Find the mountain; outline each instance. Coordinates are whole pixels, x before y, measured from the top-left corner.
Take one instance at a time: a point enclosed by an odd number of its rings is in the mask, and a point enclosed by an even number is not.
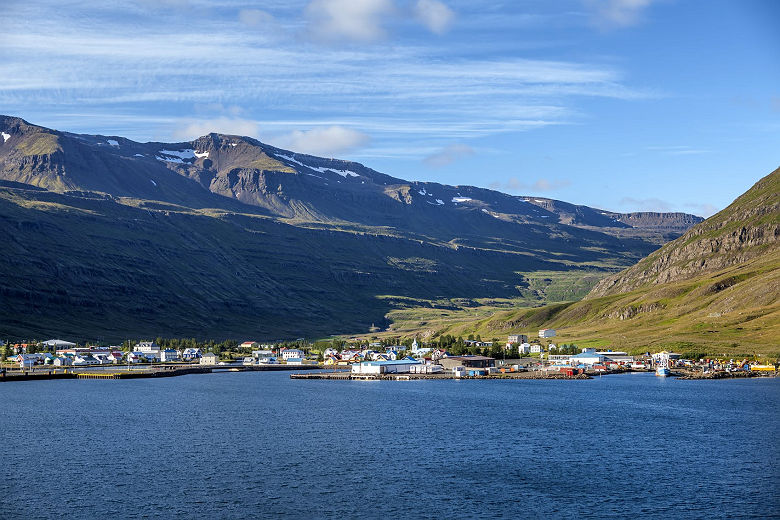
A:
[[[593,288],[588,298],[628,292],[639,288],[687,280],[708,275],[732,266],[745,264],[758,257],[776,253],[778,237],[780,233],[780,170],[776,170],[761,180],[722,211],[691,229],[678,239],[661,248],[629,269],[604,279]]]
[[[518,331],[531,331],[542,328],[558,328],[557,342],[641,352],[648,350],[673,349],[691,355],[710,354],[740,356],[758,353],[775,357],[780,357],[780,213],[780,168],[762,179],[725,209],[690,229],[680,237],[647,256],[635,265],[601,280],[582,301],[555,304],[529,309],[501,310],[475,319],[465,317],[480,314],[478,309],[468,309],[449,317],[436,332],[465,336],[471,333],[492,337]],[[394,333],[413,334],[417,332],[408,322],[394,325]],[[427,328],[436,327],[429,322]]]
[[[0,311],[0,334],[18,337],[55,334],[87,339],[147,335],[272,338],[366,330],[373,322],[383,327],[388,310],[409,298],[424,301],[453,298],[505,297],[534,302],[581,298],[600,277],[632,264],[697,221],[698,217],[676,214],[621,214],[534,197],[513,196],[482,188],[405,181],[348,161],[316,157],[279,149],[246,137],[212,134],[182,143],[139,143],[117,136],[75,134],[34,126],[19,118],[0,115],[0,241],[5,247],[0,262],[0,294],[7,303]]]

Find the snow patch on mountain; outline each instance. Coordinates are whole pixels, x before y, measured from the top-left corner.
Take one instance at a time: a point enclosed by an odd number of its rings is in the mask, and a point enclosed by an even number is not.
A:
[[[117,147],[119,147],[119,145],[118,141],[110,139],[108,139],[107,142],[110,146]]]
[[[453,197],[452,200],[452,202],[457,203],[463,202],[467,202],[472,200],[472,198],[468,197]]]
[[[327,167],[317,167],[305,164],[301,162],[290,156],[282,154],[274,154],[277,156],[309,169],[316,171],[320,173],[324,173],[330,171],[335,173],[345,178],[350,177],[360,177],[360,175],[350,170],[338,170],[333,168]]]
[[[3,138],[3,142],[4,142],[11,138],[10,134],[4,132],[0,133],[0,134]]]

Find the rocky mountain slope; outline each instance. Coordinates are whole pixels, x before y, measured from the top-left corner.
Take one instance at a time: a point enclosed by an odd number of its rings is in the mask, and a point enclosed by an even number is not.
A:
[[[762,179],[725,209],[712,217],[688,230],[684,235],[663,247],[627,270],[605,278],[594,287],[588,298],[628,292],[642,287],[686,280],[735,265],[742,264],[758,256],[765,255],[777,249],[780,232],[780,170],[776,170]]]
[[[64,133],[36,126],[14,117],[0,116],[0,240],[6,253],[0,256],[0,335],[21,336],[60,334],[76,338],[122,338],[131,335],[193,335],[201,337],[295,337],[358,330],[381,324],[397,298],[527,297],[534,302],[546,302],[545,284],[555,285],[556,298],[580,299],[596,280],[641,258],[697,217],[661,215],[630,225],[631,216],[544,199],[518,197],[476,187],[405,181],[352,162],[315,157],[278,149],[246,137],[212,134],[184,143],[139,143],[120,137]],[[568,290],[562,287],[561,280],[572,280]]]

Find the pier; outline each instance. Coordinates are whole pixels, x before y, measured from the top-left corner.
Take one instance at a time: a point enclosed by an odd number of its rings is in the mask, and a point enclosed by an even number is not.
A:
[[[109,366],[99,368],[95,367],[73,368],[75,367],[57,368],[5,369],[0,370],[0,382],[65,379],[82,379],[105,380],[171,377],[193,374],[205,374],[219,372],[238,372],[312,370],[321,369],[319,365],[218,365],[153,365],[145,367],[133,367],[129,369],[121,365]]]

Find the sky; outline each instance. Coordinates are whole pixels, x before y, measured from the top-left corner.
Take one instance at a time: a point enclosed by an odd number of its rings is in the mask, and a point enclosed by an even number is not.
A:
[[[213,131],[251,136],[270,144],[302,153],[353,160],[399,178],[490,188],[518,195],[536,195],[617,211],[684,211],[706,217],[721,209],[780,163],[780,2],[772,0],[523,0],[485,2],[474,0],[130,0],[3,0],[0,10],[0,114],[18,116],[36,124],[67,131],[122,136],[139,141],[186,141]]]

